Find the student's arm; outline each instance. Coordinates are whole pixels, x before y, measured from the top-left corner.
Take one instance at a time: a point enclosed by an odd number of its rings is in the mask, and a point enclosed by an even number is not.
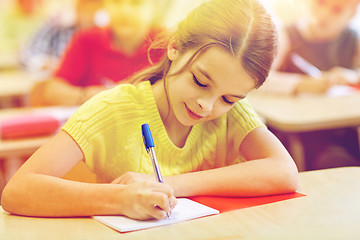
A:
[[[287,73],[279,71],[285,60],[290,48],[290,43],[288,37],[288,35],[283,27],[279,27],[278,38],[279,43],[278,47],[278,51],[276,57],[272,66],[272,70],[269,74],[268,78],[260,88],[259,90],[263,92],[267,92],[272,93],[288,95],[295,94],[297,86],[304,74],[299,74]]]
[[[328,71],[324,73],[324,77],[325,76],[329,79],[332,84],[344,85],[349,84],[360,84],[360,37],[358,40],[357,47],[355,51],[352,63],[353,63],[354,68],[345,68],[340,66],[336,66],[332,68]]]
[[[172,195],[172,190],[170,186],[151,181],[147,182],[139,182],[127,185],[85,183],[66,180],[61,178],[78,162],[83,160],[83,154],[79,147],[67,133],[62,131],[33,154],[11,179],[4,189],[1,201],[3,209],[14,214],[33,216],[47,216],[51,217],[66,216],[114,215],[126,215],[132,218],[140,219],[157,218],[161,219],[166,216],[165,211],[169,211],[171,204],[175,205],[175,201]],[[155,205],[161,207],[164,211],[153,206]]]
[[[349,69],[341,67],[336,67],[332,68],[329,72],[331,78],[334,83],[339,84],[360,84],[360,39],[359,37],[356,50],[354,55],[353,62],[354,69]]]
[[[329,80],[326,75],[321,76],[317,78],[312,77],[305,74],[294,73],[281,71],[282,65],[284,65],[287,58],[286,57],[289,53],[291,47],[288,35],[284,29],[280,28],[278,36],[279,42],[278,52],[273,64],[272,69],[267,79],[264,83],[259,90],[265,93],[270,93],[286,95],[294,95],[300,93],[310,93],[319,94],[324,93],[328,90],[331,85]]]
[[[176,197],[203,195],[230,196],[244,196],[242,197],[269,195],[293,192],[298,188],[298,172],[295,164],[289,154],[277,138],[268,130],[264,127],[260,127],[248,134],[241,144],[240,150],[249,161],[234,165],[220,168],[165,177],[165,182],[174,187]],[[135,173],[128,173],[114,181],[126,184],[138,181],[142,179],[155,179],[151,176]]]
[[[86,80],[89,73],[89,69],[92,65],[91,61],[92,57],[89,51],[91,39],[93,35],[86,31],[78,31],[69,43],[64,54],[59,62],[59,64],[54,72],[52,77],[46,81],[40,83],[32,90],[38,94],[30,94],[34,99],[38,99],[39,104],[34,105],[67,105],[69,106],[80,105],[100,91],[101,91],[107,88],[104,86],[88,86],[82,82]]]
[[[43,82],[39,82],[32,90],[31,97],[39,100],[32,101],[34,105],[41,105],[45,106],[52,105],[64,105],[71,106],[80,105],[102,90],[107,88],[104,86],[78,87],[70,84],[61,78],[54,77],[50,79]]]
[[[254,130],[244,139],[240,147],[240,150],[248,160],[247,162],[221,168],[210,170],[190,173],[167,178],[166,181],[174,188],[176,196],[210,195],[229,196],[258,196],[294,192],[298,186],[298,174],[296,166],[289,154],[276,137],[268,130],[264,126]]]

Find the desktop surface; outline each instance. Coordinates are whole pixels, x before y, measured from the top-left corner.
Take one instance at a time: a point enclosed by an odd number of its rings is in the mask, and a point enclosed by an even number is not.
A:
[[[304,132],[317,130],[332,129],[348,127],[360,126],[360,107],[355,107],[360,101],[360,91],[357,91],[351,94],[339,96],[317,95],[295,96],[278,95],[254,91],[247,96],[248,100],[260,116],[263,117],[268,125],[278,130],[285,132]]]
[[[87,239],[170,239],[174,240],[181,239],[199,239],[203,240],[228,239],[360,239],[360,231],[358,227],[360,220],[360,184],[360,167],[347,167],[305,172],[300,173],[300,187],[298,191],[307,195],[306,196],[259,206],[236,210],[215,215],[166,226],[126,233],[120,233],[90,218],[36,218],[11,215],[0,209],[0,239]]]

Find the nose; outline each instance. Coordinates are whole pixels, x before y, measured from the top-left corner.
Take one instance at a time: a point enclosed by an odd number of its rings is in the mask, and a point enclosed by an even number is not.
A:
[[[209,113],[213,110],[216,99],[211,97],[202,97],[204,98],[199,98],[197,99],[197,103],[201,111],[201,113]]]

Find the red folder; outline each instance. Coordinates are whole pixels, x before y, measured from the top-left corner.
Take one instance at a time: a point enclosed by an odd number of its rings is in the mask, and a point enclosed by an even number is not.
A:
[[[360,91],[360,84],[347,84],[352,87],[358,91]]]
[[[280,201],[301,197],[306,195],[296,192],[294,193],[284,194],[267,196],[259,197],[223,197],[205,196],[201,196],[191,197],[190,199],[195,201],[223,212],[245,208],[261,205],[267,204]]]
[[[0,134],[2,139],[9,139],[25,137],[29,137],[43,135],[48,135],[53,133],[57,131],[60,126],[60,122],[55,118],[51,116],[43,115],[22,115],[22,116],[10,118],[0,122]]]

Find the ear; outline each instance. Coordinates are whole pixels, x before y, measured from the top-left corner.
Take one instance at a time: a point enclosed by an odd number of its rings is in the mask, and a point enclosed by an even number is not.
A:
[[[177,57],[179,54],[178,48],[177,46],[177,42],[175,38],[173,37],[172,37],[169,42],[167,49],[167,53],[168,57],[171,61],[174,61]]]

